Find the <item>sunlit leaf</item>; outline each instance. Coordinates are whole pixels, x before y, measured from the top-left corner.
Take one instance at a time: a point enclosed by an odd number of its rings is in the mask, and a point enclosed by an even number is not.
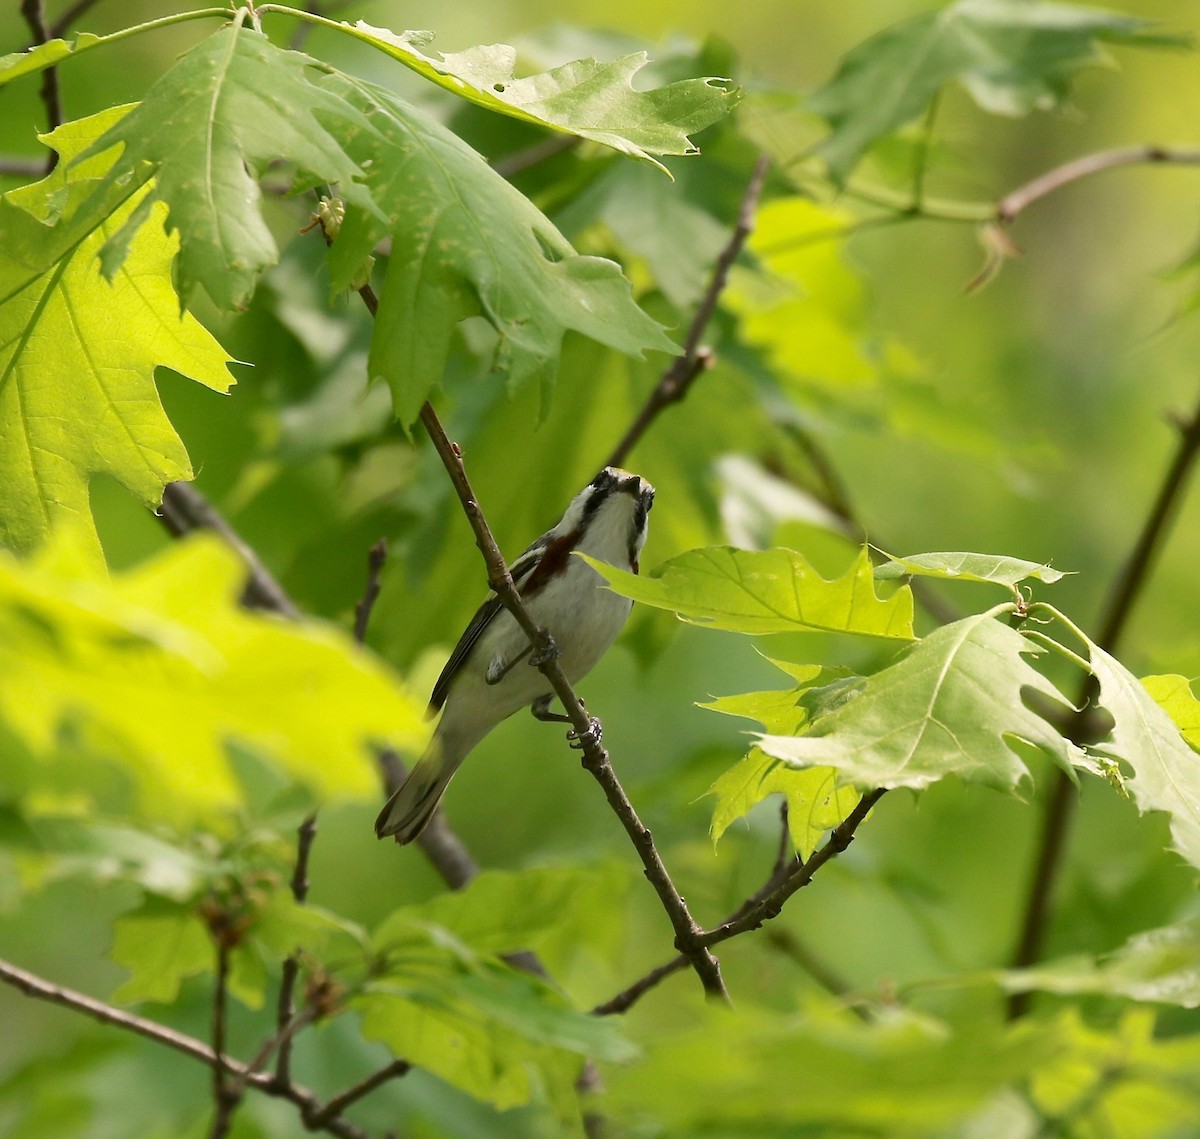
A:
[[[1099,704],[1114,718],[1110,736],[1093,746],[1096,751],[1128,765],[1134,775],[1124,782],[1140,811],[1166,811],[1170,816],[1170,828],[1175,849],[1193,866],[1200,866],[1200,757],[1187,743],[1173,720],[1142,683],[1107,651],[1087,640],[1089,659],[1100,688]],[[1187,708],[1179,693],[1169,702],[1174,709]]]
[[[1068,702],[1025,658],[1038,649],[990,611],[944,625],[906,651],[898,662],[858,682],[838,685],[832,699],[817,709],[802,735],[764,735],[759,746],[769,755],[800,766],[829,765],[838,768],[842,780],[863,789],[901,786],[919,789],[952,774],[1011,791],[1029,774],[1011,745],[1017,740],[1043,748],[1069,771],[1080,758],[1080,751],[1023,701],[1026,689],[1061,707]]]
[[[644,51],[607,62],[584,58],[543,73],[522,78],[515,77],[516,49],[504,44],[481,45],[456,53],[430,55],[423,51],[433,39],[432,33],[417,31],[394,32],[359,21],[354,25],[340,24],[341,28],[379,48],[430,81],[489,110],[576,135],[658,165],[652,155],[685,155],[699,152],[687,135],[707,127],[734,109],[740,94],[728,80],[710,77],[682,80],[663,87],[636,89],[633,80],[649,61]]]
[[[995,114],[1020,115],[1061,104],[1077,71],[1106,61],[1101,43],[1125,43],[1143,46],[1179,45],[1179,39],[1155,33],[1147,21],[1104,10],[1046,0],[957,0],[949,4],[923,13],[876,34],[849,52],[834,78],[813,97],[809,106],[828,120],[833,131],[818,147],[836,177],[844,177],[874,140],[917,118],[944,85],[957,80],[981,108]]]
[[[106,129],[121,122],[124,110],[117,108],[60,128],[46,138],[63,159],[45,180],[0,198],[0,220],[7,238],[0,250],[0,543],[24,550],[43,538],[56,523],[72,521],[91,530],[88,482],[95,473],[111,474],[148,504],[156,504],[167,481],[192,477],[187,453],[162,409],[154,381],[154,368],[164,365],[221,392],[229,388],[228,356],[193,317],[181,313],[169,274],[179,243],[163,234],[164,208],[155,206],[129,236],[125,264],[106,282],[96,255],[107,238],[139,212],[126,187],[100,200],[100,209],[81,222],[62,212],[77,207],[81,196],[102,195],[97,186],[112,157],[74,161]]]
[[[817,573],[798,552],[785,549],[752,551],[723,546],[690,551],[663,564],[658,577],[633,575],[580,554],[605,580],[612,590],[643,604],[676,612],[683,620],[706,627],[760,635],[810,628],[905,640],[912,640],[913,601],[908,588],[902,588],[886,599],[878,598],[870,560],[865,549],[843,576],[830,582]]]
[[[892,580],[909,576],[925,576],[944,579],[977,582],[988,582],[1011,587],[1031,578],[1050,584],[1061,580],[1065,573],[1046,565],[1004,556],[959,552],[940,552],[893,558],[876,568],[876,578],[883,580]]]
[[[1136,934],[1114,951],[1097,957],[1084,955],[1047,961],[1030,968],[1006,971],[1000,978],[1009,991],[1040,991],[1074,995],[1091,994],[1176,1005],[1187,1008],[1200,1007],[1200,921],[1192,920]]]
[[[196,912],[176,906],[152,903],[135,912],[121,916],[114,925],[114,939],[109,954],[112,961],[128,970],[133,975],[113,994],[116,1001],[127,1003],[148,1000],[171,1004],[176,999],[181,983],[189,977],[212,971],[216,953],[209,934]]]
[[[242,610],[237,603],[244,572],[236,556],[213,537],[200,537],[171,548],[138,567],[110,579],[82,565],[64,542],[28,563],[0,558],[0,715],[37,754],[51,755],[62,727],[75,724],[135,782],[139,810],[148,817],[181,824],[240,803],[241,791],[228,759],[226,743],[235,739],[265,754],[287,774],[325,797],[370,798],[378,787],[368,743],[392,739],[398,746],[418,747],[426,735],[419,706],[383,668],[331,627],[293,624]],[[67,793],[58,764],[50,790]]]
[[[1177,674],[1143,677],[1140,682],[1153,699],[1174,722],[1185,740],[1195,749],[1200,750],[1200,702],[1196,699],[1188,679]]]

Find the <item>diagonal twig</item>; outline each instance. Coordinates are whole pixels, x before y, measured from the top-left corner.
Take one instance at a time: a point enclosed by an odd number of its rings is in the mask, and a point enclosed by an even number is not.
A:
[[[52,66],[44,69],[40,91],[40,97],[45,108],[47,120],[47,134],[62,124],[63,118],[57,68]],[[33,46],[44,44],[53,37],[46,23],[42,0],[22,0],[20,11],[31,32]],[[46,175],[53,171],[58,161],[58,152],[51,148],[42,170]]]
[[[607,465],[621,468],[634,447],[665,408],[684,399],[694,382],[713,362],[712,352],[702,346],[702,341],[728,279],[729,272],[753,230],[755,216],[769,166],[769,160],[761,155],[756,163],[741,202],[735,227],[728,242],[719,255],[707,288],[690,325],[681,354],[672,361],[634,420],[607,460]]]
[[[1114,652],[1126,629],[1135,603],[1147,583],[1157,555],[1170,532],[1200,452],[1200,399],[1188,419],[1176,419],[1179,436],[1175,453],[1166,471],[1153,504],[1127,560],[1116,579],[1102,618],[1096,643],[1106,651]],[[1065,773],[1057,770],[1043,819],[1020,932],[1012,963],[1014,968],[1023,968],[1038,961],[1049,924],[1050,904],[1062,864],[1076,801],[1073,784]],[[1083,711],[1073,719],[1076,731],[1086,731],[1089,708],[1095,695],[1094,677],[1086,678],[1077,705]],[[1007,1007],[1010,1018],[1020,1017],[1028,1009],[1031,993],[1012,993]]]

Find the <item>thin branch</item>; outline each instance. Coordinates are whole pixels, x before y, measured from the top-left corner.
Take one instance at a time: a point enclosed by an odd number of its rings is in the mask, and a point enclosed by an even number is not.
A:
[[[355,606],[354,638],[361,644],[365,643],[367,629],[372,611],[380,592],[380,576],[386,562],[388,553],[385,539],[381,538],[371,548],[368,554],[368,574],[363,596]]]
[[[1115,652],[1129,622],[1134,607],[1151,574],[1157,556],[1170,533],[1200,451],[1200,399],[1189,418],[1176,420],[1179,436],[1177,447],[1144,525],[1125,564],[1116,579],[1102,617],[1096,643],[1108,652]],[[1039,959],[1049,925],[1050,905],[1060,872],[1076,802],[1074,786],[1062,770],[1057,771],[1044,815],[1037,853],[1033,864],[1021,929],[1012,963],[1014,968],[1025,968]],[[1082,711],[1074,717],[1069,734],[1081,734],[1087,730],[1090,710],[1095,694],[1095,678],[1090,676],[1084,681],[1077,704]],[[1031,993],[1012,993],[1007,1007],[1010,1018],[1021,1017],[1030,1005]]]
[[[251,1071],[249,1067],[230,1057],[219,1059],[211,1046],[200,1040],[71,989],[53,984],[36,975],[0,959],[0,982],[9,985],[29,997],[58,1005],[165,1046],[215,1069],[219,1066],[233,1077],[244,1080],[246,1086],[269,1096],[286,1100],[297,1106],[305,1120],[324,1115],[325,1107],[308,1088],[292,1083],[280,1086],[270,1074]],[[331,1117],[323,1119],[315,1128],[344,1139],[369,1139],[367,1133],[344,1119]]]
[[[642,823],[614,773],[606,751],[599,742],[598,724],[587,712],[563,672],[550,634],[534,622],[522,601],[469,481],[458,446],[448,439],[432,405],[426,402],[421,411],[422,421],[458,495],[486,564],[490,586],[527,636],[539,661],[538,666],[570,718],[576,741],[581,745],[583,766],[597,780],[639,854],[645,874],[655,890],[675,932],[676,945],[695,970],[707,994],[728,1000],[717,960],[698,940],[702,932],[675,886],[655,846],[650,832]]]
[[[40,97],[46,111],[48,134],[63,123],[61,100],[56,66],[44,69],[40,91]],[[44,44],[52,37],[45,21],[42,0],[22,0],[20,11],[32,34],[32,47]],[[42,169],[45,174],[49,174],[57,166],[58,152],[51,149]]]
[[[47,173],[45,160],[14,158],[0,158],[0,177],[39,178]]]
[[[863,797],[846,819],[833,830],[825,843],[805,862],[795,859],[781,865],[777,863],[770,877],[758,891],[744,902],[719,925],[701,935],[701,942],[710,947],[757,928],[778,915],[787,899],[810,882],[821,867],[848,848],[859,826],[876,803],[886,793],[885,789],[876,789]],[[680,956],[658,966],[607,1001],[594,1007],[592,1011],[596,1016],[623,1013],[666,978],[684,967],[688,960]]]
[[[996,203],[995,219],[1006,224],[1013,222],[1017,216],[1036,201],[1072,183],[1101,172],[1126,166],[1144,164],[1168,164],[1191,165],[1200,164],[1200,148],[1175,148],[1152,145],[1140,145],[1099,152],[1072,160],[1048,171],[1010,192]]]
[[[295,1029],[288,1030],[295,1017],[294,994],[300,968],[298,957],[293,953],[283,963],[277,1007],[275,1042],[278,1050],[275,1072],[276,1078],[283,1083],[290,1080],[291,1047]],[[297,855],[290,888],[294,899],[300,905],[306,901],[309,887],[308,867],[311,850],[317,832],[317,820],[314,812],[303,820],[297,830]],[[262,1059],[250,1066],[256,1070],[270,1059],[270,1050]]]
[[[216,950],[216,972],[213,1000],[212,1029],[212,1048],[215,1060],[212,1066],[214,1109],[214,1115],[209,1134],[210,1139],[222,1139],[228,1132],[235,1111],[241,1099],[241,1093],[229,1080],[226,1050],[226,1029],[231,941],[219,931],[214,930]]]
[[[496,159],[491,164],[493,170],[503,178],[510,180],[526,170],[576,147],[583,141],[579,136],[556,132],[524,149]]]
[[[51,38],[60,38],[75,25],[77,21],[99,2],[99,0],[77,0],[74,4],[67,8],[50,27],[49,32]]]
[[[728,1000],[717,959],[696,940],[702,932],[675,886],[654,845],[651,834],[641,822],[612,769],[606,750],[599,744],[599,725],[587,712],[558,663],[558,652],[548,631],[538,626],[526,609],[473,490],[458,445],[449,439],[431,403],[425,402],[419,415],[459,499],[485,563],[490,588],[527,636],[539,661],[539,667],[570,719],[575,738],[582,748],[582,764],[599,783],[639,854],[646,876],[656,890],[675,932],[676,945],[695,969],[707,994]],[[378,313],[378,299],[369,283],[357,291],[373,318]]]
[[[249,607],[273,611],[293,620],[300,618],[299,610],[256,554],[227,521],[191,483],[178,481],[164,487],[160,517],[166,527],[177,537],[199,529],[210,529],[219,534],[238,554],[249,572],[243,600]]]
[[[666,407],[683,399],[698,376],[713,363],[711,351],[702,347],[702,340],[727,282],[729,273],[753,229],[755,215],[769,166],[769,160],[761,155],[756,163],[741,202],[737,222],[729,240],[717,259],[710,281],[690,325],[682,351],[666,369],[643,407],[606,462],[608,466],[622,467],[630,453],[650,426]]]
[[[394,1060],[337,1096],[331,1098],[322,1110],[305,1117],[305,1124],[311,1128],[321,1126],[328,1120],[340,1115],[345,1109],[391,1080],[406,1075],[411,1069],[411,1064],[403,1060]]]

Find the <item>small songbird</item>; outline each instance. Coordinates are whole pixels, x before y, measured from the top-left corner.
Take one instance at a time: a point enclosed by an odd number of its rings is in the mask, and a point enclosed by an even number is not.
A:
[[[558,647],[561,670],[573,685],[596,665],[621,631],[633,603],[605,588],[601,577],[575,551],[637,574],[655,491],[642,477],[608,466],[574,498],[558,523],[530,545],[511,566],[511,576],[534,622],[548,630]],[[471,619],[433,688],[429,713],[443,712],[430,744],[400,788],[390,798],[375,823],[378,838],[394,835],[398,844],[410,843],[423,832],[455,772],[472,749],[501,721],[527,705],[538,720],[566,721],[568,717],[549,711],[553,694],[544,675],[528,661],[532,649],[528,637],[493,593]]]

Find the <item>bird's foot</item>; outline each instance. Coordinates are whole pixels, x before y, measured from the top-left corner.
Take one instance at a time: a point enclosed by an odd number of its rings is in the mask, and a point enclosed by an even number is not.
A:
[[[582,750],[588,742],[599,748],[602,741],[602,723],[597,717],[589,717],[589,726],[585,733],[578,733],[572,729],[566,734],[571,748]]]
[[[543,627],[538,630],[543,640],[542,646],[531,653],[529,662],[534,668],[539,668],[559,658],[560,652],[553,637],[547,629]]]

